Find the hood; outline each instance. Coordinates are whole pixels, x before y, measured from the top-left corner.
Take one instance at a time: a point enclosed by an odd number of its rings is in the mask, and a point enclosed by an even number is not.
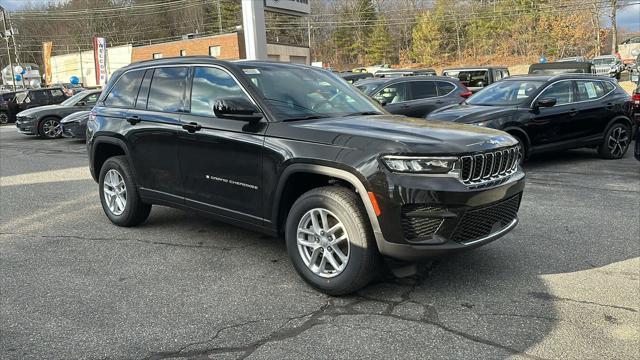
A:
[[[310,141],[321,142],[348,147],[361,147],[363,143],[368,147],[376,146],[387,151],[432,154],[457,154],[485,150],[518,144],[516,140],[506,133],[493,129],[449,122],[433,121],[396,115],[367,115],[328,119],[318,119],[288,123],[293,127],[298,129],[296,136],[300,135]]]
[[[56,111],[59,109],[66,108],[58,104],[53,104],[55,105],[48,105],[40,106],[24,110],[20,112],[20,116],[21,115],[29,116],[38,114],[42,111]]]
[[[58,104],[41,106],[40,106],[24,110],[19,113],[20,116],[30,116],[37,117],[45,115],[54,115],[59,117],[63,117],[70,114],[80,110],[82,110],[77,107],[71,106],[64,106]]]
[[[443,121],[451,121],[463,123],[474,123],[494,119],[512,113],[515,109],[514,107],[496,106],[484,106],[464,104],[460,104],[441,108],[431,113],[426,117],[430,120]]]

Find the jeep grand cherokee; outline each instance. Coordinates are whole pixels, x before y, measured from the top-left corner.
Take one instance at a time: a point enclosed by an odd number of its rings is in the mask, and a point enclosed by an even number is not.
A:
[[[506,133],[492,129],[391,115],[331,72],[300,65],[252,61],[226,62],[204,57],[187,57],[135,63],[116,72],[92,111],[87,129],[91,173],[99,185],[100,200],[106,216],[117,226],[137,226],[148,217],[153,203],[200,212],[245,227],[277,236],[283,233],[294,268],[309,284],[329,294],[346,294],[365,286],[376,274],[381,255],[402,260],[412,260],[483,245],[509,232],[516,225],[525,176],[520,167],[516,140]]]

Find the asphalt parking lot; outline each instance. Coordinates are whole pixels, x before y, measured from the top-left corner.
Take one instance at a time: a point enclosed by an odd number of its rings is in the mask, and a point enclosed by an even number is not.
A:
[[[97,186],[89,176],[84,143],[64,139],[49,141],[18,135],[12,125],[0,129],[0,359],[49,359],[274,358],[317,359],[340,358],[419,359],[431,358],[588,359],[636,359],[640,357],[639,308],[640,286],[640,165],[629,151],[623,160],[601,161],[593,150],[574,150],[536,157],[524,165],[529,177],[520,213],[520,225],[509,235],[482,248],[422,264],[418,276],[402,279],[386,277],[353,296],[332,298],[312,290],[295,273],[287,257],[284,242],[178,210],[155,206],[148,221],[138,228],[115,228],[103,214],[97,195]]]

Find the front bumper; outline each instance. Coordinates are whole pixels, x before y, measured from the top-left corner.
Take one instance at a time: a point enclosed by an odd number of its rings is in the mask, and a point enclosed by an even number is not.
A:
[[[15,124],[19,132],[20,132],[27,135],[37,135],[38,132],[37,127],[37,123],[36,119],[24,118],[18,117],[16,120]]]
[[[442,255],[451,252],[478,247],[502,237],[514,228],[518,222],[517,215],[525,183],[524,174],[520,169],[499,185],[485,188],[469,189],[455,178],[391,174],[386,174],[387,192],[377,200],[382,210],[378,220],[380,231],[375,234],[380,254],[402,260],[414,260]]]

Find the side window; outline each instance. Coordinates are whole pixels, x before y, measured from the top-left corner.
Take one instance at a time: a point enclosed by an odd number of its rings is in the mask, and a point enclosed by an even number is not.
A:
[[[86,105],[94,105],[97,101],[100,95],[100,93],[93,93],[95,94],[91,94],[85,97],[82,101],[84,101]]]
[[[601,97],[605,95],[605,90],[603,85],[601,81],[585,80],[578,80],[576,82],[578,90],[578,100],[581,101],[593,100]]]
[[[57,99],[62,98],[64,97],[64,93],[62,90],[58,89],[52,89],[51,92],[51,96],[53,99]]]
[[[44,102],[46,102],[48,99],[47,93],[44,91],[32,91],[30,94],[30,98],[31,102],[39,103]]]
[[[502,71],[498,70],[493,70],[494,74],[494,81],[497,81],[502,79],[503,77]]]
[[[431,81],[415,81],[410,83],[412,96],[410,100],[414,100],[434,97],[438,95],[437,93],[436,86],[435,82]]]
[[[185,92],[187,79],[187,67],[168,68],[156,68],[151,83],[147,105],[148,110],[168,112],[180,112],[184,111],[184,105],[183,100]]]
[[[130,108],[134,105],[144,72],[144,70],[128,71],[121,76],[104,101],[106,106],[125,108]]]
[[[195,115],[215,117],[213,110],[214,102],[220,98],[239,97],[249,100],[241,88],[231,76],[221,69],[210,67],[196,67],[194,74],[191,95],[191,113]]]
[[[608,93],[616,89],[616,86],[614,85],[609,81],[603,81],[603,86],[605,90],[605,93]]]
[[[400,102],[408,100],[408,88],[407,83],[397,83],[388,86],[379,91],[374,97],[376,100],[388,103],[388,104]]]
[[[443,96],[448,94],[452,92],[455,88],[455,87],[452,83],[443,81],[438,81],[437,84],[438,94],[439,96]]]
[[[539,99],[548,98],[556,98],[556,105],[560,105],[576,102],[573,89],[573,81],[561,81],[556,83],[555,83],[545,90],[539,97]]]

